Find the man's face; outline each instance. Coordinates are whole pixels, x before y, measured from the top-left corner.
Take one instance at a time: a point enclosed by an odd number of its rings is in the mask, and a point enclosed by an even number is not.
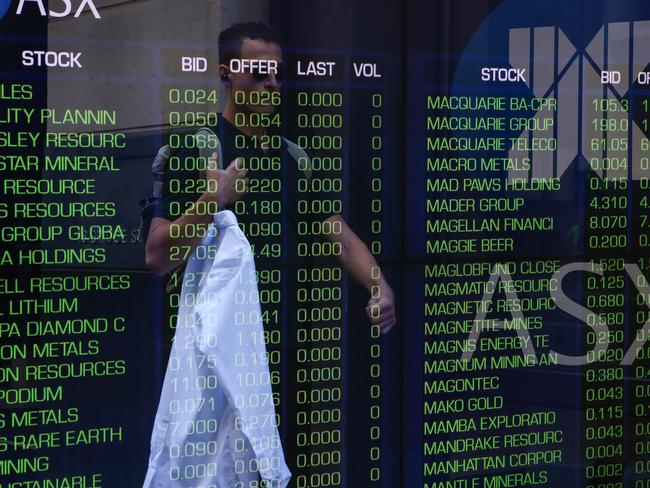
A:
[[[272,113],[275,109],[279,102],[281,83],[273,67],[282,65],[282,52],[279,44],[256,39],[245,38],[243,41],[238,59],[245,60],[254,60],[271,61],[271,63],[265,62],[260,64],[260,68],[244,69],[240,72],[233,72],[230,66],[221,65],[221,74],[228,74],[230,91],[230,103],[234,104],[237,112],[250,113]]]

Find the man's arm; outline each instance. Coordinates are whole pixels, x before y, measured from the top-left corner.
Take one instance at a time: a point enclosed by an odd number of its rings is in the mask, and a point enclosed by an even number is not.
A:
[[[339,260],[344,269],[348,272],[363,286],[370,292],[371,297],[366,308],[367,313],[372,323],[380,326],[383,333],[387,333],[396,323],[394,300],[394,294],[384,277],[376,261],[365,244],[349,227],[341,215],[335,215],[328,218],[325,222],[340,222],[341,233],[328,232],[327,237],[331,242],[341,243],[341,252]]]
[[[157,274],[162,275],[174,269],[187,259],[195,248],[200,244],[207,229],[213,218],[213,213],[204,210],[216,205],[219,210],[231,204],[243,196],[247,188],[246,170],[238,168],[237,160],[232,161],[226,170],[218,170],[216,152],[210,160],[209,168],[206,172],[206,179],[216,180],[216,185],[206,185],[209,189],[204,192],[181,217],[173,221],[164,218],[156,217],[152,220],[146,243],[145,257],[146,265]],[[236,184],[239,179],[244,179],[244,184]]]

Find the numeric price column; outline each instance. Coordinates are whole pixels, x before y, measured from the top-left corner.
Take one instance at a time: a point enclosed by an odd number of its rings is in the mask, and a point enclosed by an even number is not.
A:
[[[384,209],[384,107],[382,78],[378,75],[374,78],[363,77],[357,66],[373,66],[375,73],[384,71],[377,68],[380,63],[353,62],[353,73],[357,78],[352,86],[350,110],[354,136],[350,140],[350,180],[354,190],[350,203],[350,225],[367,246],[371,254],[379,261],[382,257],[382,246],[384,239],[383,213]],[[368,317],[357,314],[355,308],[350,308],[355,323],[350,327],[350,342],[357,351],[367,351],[351,359],[351,374],[367,388],[363,395],[360,391],[351,391],[350,403],[359,404],[359,410],[349,414],[357,427],[351,433],[350,442],[356,445],[354,450],[365,454],[354,462],[358,472],[353,474],[357,482],[363,481],[364,486],[382,486],[382,428],[384,421],[382,414],[382,346],[380,325],[370,325]],[[371,300],[380,300],[380,286],[372,285],[369,291]],[[381,276],[380,266],[372,266],[370,280],[377,282]],[[367,290],[354,295],[368,302]],[[373,318],[379,313],[378,307],[371,307],[369,312]],[[351,302],[356,309],[358,301],[353,298]]]
[[[382,245],[382,193],[383,185],[382,170],[383,166],[382,155],[383,142],[381,129],[383,125],[383,95],[375,92],[371,96],[370,105],[372,109],[370,120],[372,135],[370,139],[371,159],[370,171],[371,177],[370,189],[372,197],[370,203],[370,210],[372,217],[370,224],[370,233],[371,237],[370,248],[371,253],[377,258],[381,257]],[[368,479],[370,486],[380,486],[381,474],[381,352],[381,330],[379,325],[371,325],[369,333],[370,337],[369,398],[369,410],[370,426],[368,434],[369,438],[369,457],[370,467]],[[380,299],[380,287],[374,284],[371,288],[371,298]],[[371,279],[376,280],[380,279],[380,271],[379,267],[373,267]],[[378,313],[377,307],[371,307],[371,316],[376,317]]]
[[[295,358],[297,365],[295,372],[296,436],[288,442],[296,444],[294,479],[297,487],[344,486],[343,469],[343,422],[344,345],[345,331],[343,316],[344,283],[343,271],[338,262],[342,252],[342,225],[340,221],[327,220],[331,215],[343,214],[344,129],[344,94],[341,90],[313,88],[296,91],[296,106],[295,119],[298,145],[305,154],[298,157],[299,176],[295,182],[298,198],[296,293],[297,306],[295,312],[297,349]]]
[[[650,350],[647,344],[650,334],[645,325],[650,319],[650,285],[647,278],[650,267],[650,261],[647,257],[650,245],[650,142],[646,136],[650,130],[650,97],[647,89],[635,87],[633,91],[637,96],[632,97],[633,160],[631,190],[633,206],[630,212],[632,216],[631,237],[631,247],[635,262],[628,264],[628,281],[631,281],[629,298],[631,302],[629,319],[631,326],[628,330],[628,349],[624,362],[629,365],[628,374],[631,378],[627,392],[629,397],[628,408],[629,415],[628,436],[632,450],[633,470],[628,470],[633,477],[635,488],[650,488],[650,423],[647,418],[650,413],[650,389],[647,384],[650,377]],[[643,70],[645,66],[637,68]]]
[[[620,255],[626,252],[628,244],[627,228],[628,198],[628,146],[629,114],[627,100],[619,101],[610,96],[606,89],[602,89],[604,97],[595,97],[586,100],[583,109],[585,113],[583,132],[584,152],[591,170],[587,176],[587,207],[585,229],[587,255],[592,256],[592,272],[586,279],[587,325],[591,327],[586,336],[586,357],[583,399],[585,405],[584,430],[584,452],[586,487],[593,488],[609,486],[620,487],[624,469],[624,415],[624,368],[620,364],[624,354],[623,343],[625,316],[625,259]]]
[[[216,475],[217,464],[208,458],[216,453],[216,439],[221,429],[217,417],[218,410],[213,393],[219,386],[217,376],[210,373],[216,368],[217,358],[210,350],[216,348],[218,338],[215,334],[195,335],[192,332],[198,324],[193,315],[179,316],[179,307],[196,302],[198,294],[181,292],[183,287],[198,289],[205,285],[208,275],[207,271],[185,272],[185,266],[180,266],[168,274],[165,285],[166,293],[163,312],[164,344],[172,344],[168,362],[168,373],[173,376],[169,385],[171,396],[160,405],[174,419],[170,424],[172,433],[182,432],[181,441],[169,445],[168,480],[193,479]],[[165,125],[171,129],[166,138],[169,159],[151,170],[162,195],[170,200],[166,208],[168,220],[174,221],[187,213],[213,215],[219,210],[216,202],[200,205],[194,204],[206,190],[216,190],[214,183],[207,180],[208,158],[207,153],[217,149],[216,138],[207,139],[196,135],[198,128],[217,126],[217,91],[187,84],[166,86],[164,93]],[[216,247],[200,245],[195,249],[189,245],[177,245],[170,248],[170,260],[186,263],[193,254],[202,259],[215,259]],[[208,223],[183,226],[172,223],[169,229],[170,237],[183,239],[204,238],[208,231]],[[195,348],[201,348],[207,353],[194,355]],[[188,420],[179,422],[183,416]]]

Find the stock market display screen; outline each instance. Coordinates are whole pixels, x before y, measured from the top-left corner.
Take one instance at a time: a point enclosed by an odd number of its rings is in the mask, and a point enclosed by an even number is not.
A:
[[[650,488],[650,3],[639,0],[191,0],[0,0],[0,488],[398,488]]]

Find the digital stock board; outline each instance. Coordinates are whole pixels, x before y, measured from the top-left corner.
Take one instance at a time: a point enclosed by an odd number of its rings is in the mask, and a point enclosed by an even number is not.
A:
[[[310,0],[0,0],[0,488],[259,488],[263,487],[590,488],[650,488],[650,30],[650,4],[640,0]]]

